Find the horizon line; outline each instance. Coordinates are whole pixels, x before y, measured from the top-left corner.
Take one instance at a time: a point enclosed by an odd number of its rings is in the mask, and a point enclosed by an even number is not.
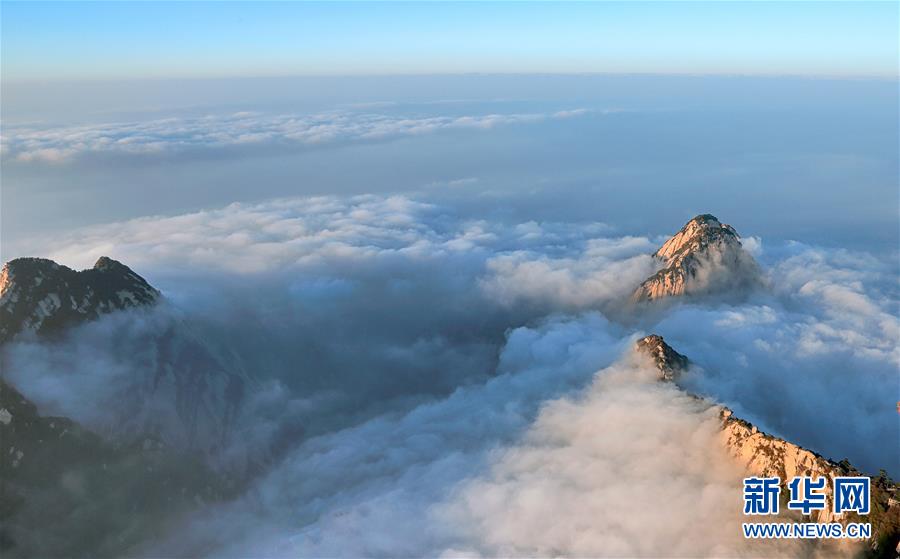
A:
[[[90,83],[144,81],[182,81],[275,79],[306,78],[310,79],[389,78],[466,77],[679,77],[708,78],[783,78],[846,81],[873,81],[900,82],[900,72],[889,74],[858,74],[747,72],[625,72],[607,71],[559,72],[542,71],[536,72],[475,71],[471,72],[402,72],[334,73],[299,73],[244,75],[231,74],[213,75],[169,75],[58,77],[42,78],[38,77],[20,78],[3,77],[0,70],[0,81],[5,85],[29,85],[59,83]]]

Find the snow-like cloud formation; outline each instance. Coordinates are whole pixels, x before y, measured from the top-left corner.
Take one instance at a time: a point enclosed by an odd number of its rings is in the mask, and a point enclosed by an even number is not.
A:
[[[269,151],[280,148],[329,145],[350,142],[371,141],[433,133],[443,130],[487,129],[499,126],[577,117],[590,113],[586,108],[546,113],[492,114],[456,116],[402,116],[372,113],[336,112],[317,114],[289,114],[273,115],[249,112],[193,117],[168,118],[138,122],[114,123],[48,128],[11,127],[5,129],[0,146],[5,161],[62,163],[85,155],[166,155],[261,147]]]
[[[683,387],[731,406],[737,413],[784,437],[872,472],[899,464],[896,447],[879,442],[897,439],[898,353],[897,289],[891,265],[872,255],[757,239],[749,243],[767,276],[768,286],[740,300],[678,301],[639,313],[623,304],[632,290],[655,266],[648,256],[659,239],[616,235],[606,224],[485,222],[421,198],[362,196],[285,199],[170,217],[152,217],[82,230],[55,240],[47,254],[66,264],[86,266],[103,253],[124,261],[159,286],[197,332],[256,379],[243,411],[240,440],[261,444],[241,451],[263,453],[266,471],[237,502],[202,509],[168,540],[149,542],[146,554],[287,555],[347,556],[374,555],[713,555],[799,551],[745,549],[736,529],[740,471],[721,454],[708,404],[685,396],[676,386],[654,383],[643,365],[630,359],[629,348],[639,334],[658,332],[697,366],[681,380]],[[114,401],[127,368],[110,383],[99,360],[71,360],[71,355],[110,354],[117,327],[110,317],[38,351],[26,341],[4,349],[5,359],[32,373],[13,376],[29,398],[93,424],[92,415],[115,406],[79,411],[76,401]]]
[[[512,305],[527,303],[541,305],[551,310],[560,310],[596,307],[610,301],[624,302],[638,283],[656,271],[658,264],[650,256],[652,244],[645,238],[626,237],[614,239],[604,238],[588,240],[582,252],[567,256],[556,257],[533,251],[521,250],[493,257],[487,262],[488,272],[481,281],[482,289],[503,304]],[[544,232],[535,224],[524,224],[525,229],[535,228],[533,234],[540,235]]]

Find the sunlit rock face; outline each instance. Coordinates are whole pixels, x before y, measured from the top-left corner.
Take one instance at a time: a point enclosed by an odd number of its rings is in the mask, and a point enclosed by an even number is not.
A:
[[[160,293],[125,265],[106,257],[101,257],[91,269],[76,271],[44,258],[19,258],[5,264],[0,275],[0,344],[23,332],[30,331],[40,334],[52,334],[72,325],[96,318],[106,312],[153,304],[159,299]]]
[[[873,477],[871,487],[871,513],[863,517],[849,512],[836,515],[833,511],[833,478],[840,476],[857,476],[864,475],[846,461],[836,462],[825,458],[814,452],[787,441],[763,432],[749,422],[735,417],[730,409],[722,408],[720,414],[722,424],[721,439],[728,452],[743,465],[750,475],[764,477],[779,477],[782,481],[782,496],[788,495],[787,483],[796,476],[822,477],[829,478],[825,490],[827,503],[825,509],[810,511],[810,521],[822,523],[838,522],[845,525],[850,522],[869,522],[872,526],[872,537],[868,542],[868,548],[880,555],[894,551],[900,542],[900,504],[898,500],[900,487],[885,476]]]
[[[704,214],[692,219],[654,253],[654,257],[661,261],[664,267],[641,284],[631,297],[634,302],[644,302],[674,296],[726,293],[740,293],[762,284],[759,267],[750,254],[745,251],[734,228],[720,222],[715,216]]]
[[[661,380],[671,381],[678,377],[683,371],[687,370],[689,363],[688,358],[676,351],[664,341],[663,337],[658,335],[649,335],[636,342],[635,349],[638,353],[651,359],[658,370]]]
[[[726,450],[745,470],[748,476],[771,477],[778,476],[781,480],[783,505],[788,494],[787,484],[795,476],[825,477],[830,480],[826,485],[827,504],[825,509],[811,511],[809,521],[823,523],[838,522],[845,525],[850,522],[869,522],[872,526],[872,537],[866,543],[867,549],[877,556],[886,556],[900,544],[900,486],[883,475],[872,478],[871,513],[863,517],[853,513],[833,514],[833,478],[839,476],[857,476],[864,475],[846,461],[834,462],[798,445],[763,432],[749,422],[736,417],[730,409],[720,406],[721,431],[719,439]],[[660,381],[673,381],[688,370],[691,361],[666,343],[661,336],[652,334],[638,340],[634,347],[636,353],[650,359],[658,370]],[[848,541],[845,551],[850,552],[855,543]]]
[[[742,463],[749,472],[756,476],[769,477],[778,476],[784,483],[796,476],[829,477],[850,475],[852,469],[848,465],[844,467],[804,448],[760,431],[750,423],[734,416],[730,409],[723,407],[719,415],[722,422],[722,440],[732,456]],[[811,512],[813,521],[824,522],[836,521],[830,506],[824,510]],[[827,490],[831,506],[831,486]]]

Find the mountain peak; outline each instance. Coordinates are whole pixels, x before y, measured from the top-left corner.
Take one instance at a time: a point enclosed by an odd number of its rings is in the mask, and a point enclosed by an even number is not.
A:
[[[733,227],[722,223],[713,214],[701,214],[691,219],[652,255],[663,263],[663,268],[643,282],[633,294],[632,302],[650,301],[670,296],[720,293],[725,291],[746,289],[761,284],[761,276],[758,266],[751,255],[742,248],[739,235]]]
[[[710,214],[702,214],[693,218],[684,225],[681,230],[672,237],[655,252],[654,256],[666,262],[667,267],[676,264],[688,255],[718,243],[740,245],[739,237],[734,228],[729,225],[721,223],[716,217]]]
[[[121,268],[128,268],[117,261],[106,256],[100,256],[96,262],[93,267],[93,269],[98,270],[103,270]]]
[[[642,354],[652,359],[660,373],[660,379],[669,381],[673,380],[682,372],[687,369],[689,365],[689,361],[687,357],[679,353],[666,343],[662,336],[652,334],[642,338],[635,343],[635,350],[640,354]]]
[[[28,257],[15,259],[6,263],[0,274],[0,343],[8,341],[21,332],[32,331],[41,334],[57,332],[65,327],[96,318],[103,313],[156,303],[160,295],[158,291],[124,264],[104,256],[90,269],[77,271],[45,258]]]

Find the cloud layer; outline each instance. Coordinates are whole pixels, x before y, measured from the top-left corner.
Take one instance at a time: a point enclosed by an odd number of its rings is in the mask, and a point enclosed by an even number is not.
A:
[[[655,368],[629,352],[633,337],[623,337],[621,329],[594,313],[575,319],[559,319],[511,332],[500,358],[499,375],[482,385],[462,388],[447,399],[419,406],[405,414],[389,415],[304,443],[238,502],[198,514],[186,528],[147,548],[148,555],[193,554],[207,549],[217,556],[238,557],[250,555],[355,557],[362,556],[681,556],[755,554],[794,556],[801,548],[745,541],[740,534],[740,467],[730,462],[716,438],[718,422],[709,404],[690,397],[671,385],[658,383]]]
[[[376,370],[417,371],[399,375],[397,387],[437,385],[450,391],[458,380],[456,358],[486,376],[505,330],[552,313],[600,309],[623,324],[659,332],[700,365],[704,373],[691,381],[691,388],[715,396],[774,431],[838,458],[848,457],[869,469],[897,464],[895,451],[866,442],[895,435],[897,427],[891,403],[897,399],[898,323],[891,265],[864,253],[822,249],[795,243],[768,247],[758,238],[748,243],[764,267],[769,287],[740,302],[718,301],[696,306],[687,301],[635,316],[621,303],[655,265],[646,255],[655,243],[645,238],[609,236],[609,227],[601,224],[530,223],[506,224],[468,219],[451,208],[405,197],[360,196],[287,199],[166,218],[147,218],[83,230],[56,240],[50,256],[64,263],[86,265],[104,253],[131,264],[227,345],[250,352],[260,344],[270,356],[286,350],[287,362],[308,363],[300,379],[322,366],[344,380],[351,378],[360,358]],[[247,343],[228,341],[244,323],[251,325],[238,337]],[[283,379],[282,362],[270,376]],[[376,332],[369,326],[374,320],[382,325]],[[254,334],[259,325],[272,332]]]
[[[268,152],[278,148],[331,145],[341,143],[371,141],[433,133],[444,130],[488,129],[498,126],[576,117],[589,113],[585,108],[547,113],[495,114],[455,116],[415,116],[407,117],[374,113],[332,112],[312,115],[298,114],[272,115],[248,112],[187,118],[169,118],[138,122],[115,123],[39,129],[23,127],[7,128],[2,138],[2,156],[5,161],[62,163],[84,156],[94,155],[107,156],[111,155],[162,156],[188,153],[220,151],[237,148],[250,149],[263,147]]]
[[[207,345],[232,374],[251,377],[253,385],[235,441],[255,441],[252,448],[227,449],[226,454],[244,459],[267,458],[290,438],[309,437],[391,409],[404,409],[422,398],[447,395],[460,385],[492,376],[506,329],[542,317],[547,306],[509,306],[478,286],[490,278],[489,262],[506,248],[546,253],[560,245],[590,248],[605,226],[544,223],[507,227],[464,218],[449,209],[401,197],[364,196],[349,198],[324,197],[283,200],[168,218],[148,218],[85,230],[58,240],[52,258],[84,267],[102,254],[113,254],[163,289],[170,304],[144,317],[109,316],[51,344],[22,341],[6,352],[9,374],[47,412],[70,416],[104,433],[145,419],[172,426],[171,441],[182,440],[178,417],[168,417],[151,402],[164,401],[170,392],[159,387],[154,364],[165,358],[155,348],[175,322]],[[606,240],[607,245],[621,242],[620,253],[641,259],[642,244],[627,238]],[[616,278],[606,277],[609,287],[599,290],[593,301],[611,303],[616,294]],[[136,413],[131,403],[134,397],[145,399],[144,413]],[[153,387],[154,398],[134,386]],[[490,283],[502,289],[501,278]]]
[[[87,265],[103,253],[124,261],[161,288],[186,325],[255,381],[240,417],[238,443],[224,452],[224,460],[258,458],[264,471],[236,503],[199,509],[182,530],[147,544],[144,554],[287,555],[347,556],[374,555],[651,555],[796,554],[804,549],[747,549],[736,528],[740,473],[713,440],[716,424],[706,405],[652,379],[652,371],[629,357],[629,347],[641,333],[658,332],[697,365],[681,382],[686,389],[725,403],[760,426],[835,459],[846,458],[867,471],[896,468],[897,448],[879,442],[900,437],[896,420],[898,348],[897,290],[892,266],[868,254],[753,238],[748,245],[766,273],[768,286],[738,300],[676,301],[639,313],[624,304],[633,289],[655,266],[648,256],[659,239],[615,235],[612,226],[593,223],[505,223],[474,220],[453,207],[397,195],[283,199],[171,217],[153,217],[85,229],[57,239],[44,253],[69,265]],[[50,345],[14,344],[4,350],[9,376],[45,410],[68,414],[90,425],[115,425],[120,395],[130,380],[147,378],[128,356],[147,331],[121,329],[121,317],[108,317]]]

